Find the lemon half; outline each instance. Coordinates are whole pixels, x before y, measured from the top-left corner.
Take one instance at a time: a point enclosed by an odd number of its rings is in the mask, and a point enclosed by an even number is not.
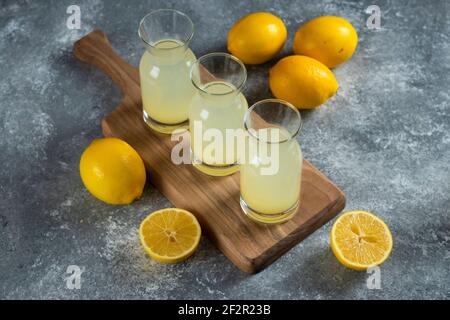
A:
[[[200,225],[194,215],[186,210],[174,208],[168,208],[153,212],[144,219],[140,225],[139,232],[141,242],[146,252],[154,259],[159,262],[166,263],[174,263],[183,261],[193,254],[199,243],[201,235],[201,230]]]
[[[372,267],[382,264],[390,255],[393,245],[393,241],[392,236],[388,227],[381,219],[369,212],[363,211],[351,211],[343,214],[336,220],[332,228],[330,237],[332,250],[337,259],[344,265],[355,270],[366,270]]]

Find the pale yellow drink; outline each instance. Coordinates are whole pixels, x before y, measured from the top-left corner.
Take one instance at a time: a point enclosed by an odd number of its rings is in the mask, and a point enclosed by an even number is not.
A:
[[[255,131],[254,135],[249,135],[247,143],[247,159],[241,164],[240,173],[240,182],[241,198],[250,209],[260,214],[251,217],[262,222],[269,223],[276,223],[281,222],[275,217],[294,208],[298,205],[301,183],[302,159],[303,159],[301,149],[295,138],[291,139],[289,133],[283,129],[275,128],[266,128]],[[277,161],[277,163],[273,162],[261,163],[265,161]],[[289,216],[285,216],[282,219],[288,220]],[[266,173],[261,169],[266,168]],[[267,149],[267,154],[263,151]],[[292,210],[294,214],[296,210]]]
[[[198,92],[192,100],[189,115],[189,122],[191,137],[191,148],[193,152],[195,160],[200,163],[193,163],[197,168],[205,173],[213,175],[226,175],[238,170],[238,154],[237,150],[239,137],[229,135],[227,139],[227,129],[231,130],[228,133],[239,133],[238,130],[244,131],[244,115],[248,108],[247,102],[243,94],[237,91],[235,87],[230,83],[219,81],[206,83],[202,88],[203,92]],[[221,147],[213,148],[214,143],[218,143],[216,137],[222,137]]]
[[[159,131],[167,133],[172,131],[177,128],[178,123],[182,127],[187,127],[188,114],[189,104],[195,92],[190,79],[190,69],[196,58],[193,52],[177,40],[169,39],[165,39],[154,44],[152,48],[147,50],[142,56],[139,67],[142,98],[144,114],[144,118],[150,126]],[[164,124],[176,126],[170,128],[165,132]]]

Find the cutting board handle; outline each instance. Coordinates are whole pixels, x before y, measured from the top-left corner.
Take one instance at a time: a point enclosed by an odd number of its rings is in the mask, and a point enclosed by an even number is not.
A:
[[[74,53],[76,57],[82,61],[96,66],[108,75],[120,88],[125,96],[131,98],[136,97],[140,97],[139,78],[138,70],[124,60],[115,52],[105,34],[100,30],[94,30],[79,40],[74,45]]]

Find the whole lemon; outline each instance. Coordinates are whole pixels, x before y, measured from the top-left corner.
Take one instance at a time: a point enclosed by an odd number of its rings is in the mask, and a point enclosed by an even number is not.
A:
[[[104,138],[94,140],[85,150],[81,157],[79,166],[81,178],[85,186],[92,195],[105,202],[111,204],[128,204],[141,196],[146,180],[146,173],[143,161],[137,152],[128,144],[122,140],[115,138]]]
[[[354,52],[357,46],[358,40],[357,32],[349,22],[343,18],[335,16],[322,16],[311,20],[300,27],[295,34],[293,47],[295,54],[308,56],[318,60],[330,68],[332,68],[350,59]]]
[[[325,102],[337,92],[338,87],[338,83],[334,75],[327,66],[312,58],[298,55],[294,55],[283,58],[270,70],[269,77],[269,82],[270,88],[274,96],[280,99],[287,101],[291,103],[300,109],[309,109],[317,107]]]
[[[236,22],[230,30],[228,34],[228,50],[234,55],[247,64],[260,64],[266,62],[272,58],[282,49],[287,37],[287,30],[282,20],[275,15],[265,12],[258,12],[247,15]]]

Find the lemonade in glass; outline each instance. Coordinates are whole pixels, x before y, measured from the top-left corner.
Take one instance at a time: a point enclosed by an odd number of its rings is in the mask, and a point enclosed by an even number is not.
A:
[[[247,112],[245,118],[245,129],[247,130],[246,157],[241,165],[240,174],[240,186],[241,196],[240,201],[242,209],[250,218],[263,223],[279,223],[284,222],[293,217],[298,211],[301,185],[301,177],[303,158],[300,146],[296,139],[301,127],[301,119],[300,114],[296,108],[290,104],[281,100],[273,99],[267,99],[254,104]]]
[[[147,14],[142,20],[139,27],[139,36],[145,45],[146,49],[140,61],[139,67],[144,121],[153,129],[162,133],[170,133],[179,128],[188,128],[188,115],[189,103],[195,92],[190,80],[190,69],[196,58],[193,52],[188,47],[194,32],[194,26],[191,20],[183,13],[176,10],[166,9],[160,9]]]
[[[248,104],[242,92],[246,79],[246,70],[242,62],[232,55],[225,53],[212,53],[199,58],[192,68],[191,77],[193,85],[196,89],[196,93],[192,99],[189,114],[189,120],[193,165],[202,172],[214,176],[224,176],[234,173],[239,170],[239,160],[238,149],[239,141],[242,137],[238,131],[244,132],[244,115],[248,108]]]

